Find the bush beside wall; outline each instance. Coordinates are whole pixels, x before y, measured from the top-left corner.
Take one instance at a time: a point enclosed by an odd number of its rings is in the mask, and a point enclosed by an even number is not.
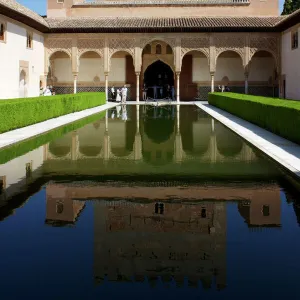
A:
[[[289,101],[282,99],[247,95],[231,93],[210,93],[208,101],[212,105],[220,108],[241,118],[266,129],[272,132],[296,143],[300,144],[300,101]]]
[[[28,98],[5,100],[0,100],[0,133],[34,124],[40,122],[53,118],[67,114],[98,106],[106,103],[105,97],[105,93],[81,93],[77,94],[67,95],[45,96],[32,98]]]

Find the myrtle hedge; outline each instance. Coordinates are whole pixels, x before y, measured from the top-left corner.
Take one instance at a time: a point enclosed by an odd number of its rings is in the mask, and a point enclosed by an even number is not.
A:
[[[232,93],[210,93],[208,98],[209,104],[213,105],[241,118],[259,126],[296,143],[300,144],[300,135],[299,131],[300,125],[300,101],[294,101],[281,99]]]
[[[46,97],[46,96],[30,98],[25,98],[5,100],[0,100],[0,133],[30,125],[60,116],[105,104],[105,93],[83,93],[67,95],[59,95]]]

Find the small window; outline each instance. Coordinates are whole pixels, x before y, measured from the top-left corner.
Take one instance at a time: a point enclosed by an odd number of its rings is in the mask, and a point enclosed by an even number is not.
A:
[[[2,23],[0,23],[0,41],[5,41],[5,25]]]
[[[33,47],[33,42],[32,33],[27,32],[27,48],[32,49]]]
[[[270,210],[269,205],[263,205],[262,212],[264,217],[265,216],[269,216],[270,214]]]
[[[164,214],[164,204],[162,203],[155,203],[155,214]]]
[[[166,54],[172,54],[173,53],[172,49],[170,45],[167,45],[166,50]]]
[[[56,210],[57,214],[61,214],[62,213],[64,209],[64,205],[62,201],[57,201],[56,206]]]
[[[64,2],[64,0],[57,0],[57,3],[63,4]]]
[[[206,218],[206,210],[207,209],[203,208],[201,210],[201,218]]]
[[[292,49],[297,49],[298,47],[298,31],[294,31],[296,32],[292,32]]]
[[[156,47],[156,54],[161,54],[162,52],[162,46],[159,44],[157,44]]]
[[[151,54],[151,45],[149,44],[147,44],[144,49],[143,52],[143,54]]]

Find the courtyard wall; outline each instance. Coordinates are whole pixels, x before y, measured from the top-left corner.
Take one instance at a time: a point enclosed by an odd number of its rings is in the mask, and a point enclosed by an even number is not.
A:
[[[282,75],[281,81],[282,89],[282,97],[296,100],[300,100],[300,87],[299,83],[300,73],[300,47],[299,43],[300,31],[300,22],[282,33],[282,46],[281,53]],[[296,33],[298,34],[298,42],[297,47],[293,47],[292,42],[292,35]]]
[[[40,84],[43,84],[44,72],[44,39],[43,34],[37,31],[32,28],[4,16],[0,14],[0,23],[5,25],[5,36],[4,40],[0,40],[0,67],[1,71],[0,90],[0,99],[6,99],[24,97],[34,97],[39,96],[40,90]],[[30,34],[32,39],[32,47],[27,47],[27,34]]]

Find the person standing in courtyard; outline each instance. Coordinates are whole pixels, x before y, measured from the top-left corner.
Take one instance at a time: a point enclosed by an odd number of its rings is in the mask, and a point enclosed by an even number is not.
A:
[[[174,86],[172,86],[171,91],[172,97],[172,101],[176,100],[175,99],[175,90]]]
[[[143,86],[142,92],[143,90],[143,101],[146,101],[147,97],[147,88],[145,83]]]
[[[120,89],[117,89],[116,96],[116,102],[121,102],[121,93]]]
[[[124,87],[122,89],[122,103],[126,103],[127,93],[127,88],[125,84]]]
[[[115,93],[115,89],[114,86],[112,86],[111,91],[111,96],[113,101],[115,101],[116,97]]]

